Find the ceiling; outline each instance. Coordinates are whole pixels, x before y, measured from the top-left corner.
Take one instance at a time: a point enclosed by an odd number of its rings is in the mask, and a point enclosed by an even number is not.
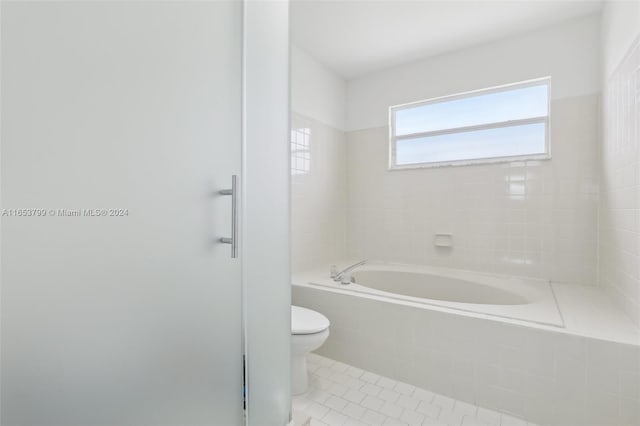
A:
[[[351,79],[367,73],[424,58],[481,44],[544,27],[570,19],[599,12],[602,7],[602,1],[557,0],[553,1],[519,0],[504,1],[482,0],[471,1],[443,0],[417,0],[413,1],[395,0],[293,0],[291,4],[291,31],[292,43],[306,51],[319,61],[346,79]]]

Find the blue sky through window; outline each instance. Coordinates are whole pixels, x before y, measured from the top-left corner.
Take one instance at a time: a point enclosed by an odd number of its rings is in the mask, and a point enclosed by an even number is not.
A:
[[[537,83],[503,88],[498,91],[480,92],[407,106],[391,109],[395,119],[394,134],[391,139],[395,146],[395,165],[402,166],[417,164],[451,162],[469,160],[547,154],[548,80]],[[480,129],[467,129],[473,126],[485,126]]]
[[[545,123],[540,123],[508,127],[503,127],[483,130],[398,140],[396,150],[396,164],[403,165],[436,162],[493,158],[524,155],[545,154]]]
[[[416,133],[433,131],[491,123],[545,116],[548,114],[547,99],[547,84],[543,84],[498,92],[471,96],[447,101],[437,102],[399,110],[396,113],[396,135],[399,136]]]

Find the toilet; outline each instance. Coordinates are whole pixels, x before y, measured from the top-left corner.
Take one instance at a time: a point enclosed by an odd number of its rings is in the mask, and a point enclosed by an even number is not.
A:
[[[329,335],[329,331],[330,321],[323,315],[310,309],[296,306],[292,306],[291,311],[292,355],[291,353],[292,363],[291,375],[292,379],[292,395],[298,395],[304,393],[308,387],[308,376],[306,362],[306,355],[312,351],[320,347],[325,341]]]

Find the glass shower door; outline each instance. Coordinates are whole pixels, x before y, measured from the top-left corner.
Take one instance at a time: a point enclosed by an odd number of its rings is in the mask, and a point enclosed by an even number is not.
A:
[[[231,175],[241,175],[242,56],[242,4],[236,1],[194,2],[2,2],[2,10],[2,354],[2,425],[92,426],[235,425],[243,423],[242,366],[241,264],[218,239],[232,236],[231,197],[219,192],[231,186]]]

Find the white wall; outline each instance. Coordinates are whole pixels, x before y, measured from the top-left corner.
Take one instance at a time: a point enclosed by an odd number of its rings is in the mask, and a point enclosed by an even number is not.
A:
[[[552,97],[558,99],[592,94],[600,92],[599,17],[592,16],[565,23],[540,31],[470,49],[430,58],[372,74],[349,81],[347,89],[347,131],[387,126],[389,106],[440,96],[488,87],[550,75],[553,76]]]
[[[292,175],[291,182],[292,222],[292,271],[299,271],[320,264],[328,264],[346,256],[346,151],[344,131],[346,96],[346,83],[336,75],[294,45],[291,52],[292,135],[296,129],[307,128],[310,132],[310,166],[306,173]]]
[[[600,78],[599,17],[593,16],[568,22],[530,34],[397,67],[350,81],[347,92],[347,126],[349,203],[347,244],[349,257],[429,264],[551,279],[556,281],[595,284],[597,265],[597,222],[599,106]],[[390,172],[386,170],[388,150],[387,113],[391,105],[539,77],[550,75],[552,79],[551,130],[552,160],[506,163],[491,165],[412,170]],[[432,239],[435,232],[453,233],[455,247],[450,251],[440,251],[433,248]]]
[[[600,283],[609,291],[636,323],[640,325],[640,113],[639,106],[640,97],[640,2],[608,2],[603,12],[603,54],[604,88],[603,117],[604,127],[602,148],[600,213],[599,276]]]
[[[640,2],[636,1],[607,1],[603,10],[602,16],[603,74],[605,78],[612,74],[628,51],[633,41],[637,38],[640,31]]]
[[[344,130],[346,117],[345,111],[346,105],[346,82],[336,74],[312,57],[308,53],[292,44],[291,49],[291,109],[300,115],[312,118],[335,129]]]

